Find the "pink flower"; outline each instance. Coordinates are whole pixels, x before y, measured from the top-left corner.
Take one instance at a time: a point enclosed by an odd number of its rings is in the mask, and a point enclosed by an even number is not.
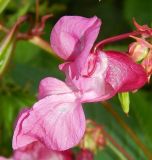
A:
[[[46,145],[49,148],[53,150],[65,150],[77,144],[78,144],[84,133],[85,129],[85,118],[83,110],[81,105],[79,92],[75,92],[68,87],[65,83],[54,78],[46,78],[41,81],[39,89],[39,96],[40,100],[30,109],[22,113],[18,120],[14,134],[13,139],[13,149],[17,149],[25,146],[36,141],[39,141]]]
[[[84,68],[79,76],[73,76],[73,73],[77,72],[76,71],[75,69],[73,72],[73,62],[60,65],[60,69],[64,71],[66,74],[66,81],[68,85],[72,87],[76,90],[80,90],[82,94],[82,101],[85,102],[90,102],[101,101],[106,100],[114,96],[116,93],[121,92],[132,91],[139,88],[144,85],[147,81],[147,76],[144,70],[141,66],[133,62],[126,54],[114,51],[107,51],[105,52],[101,51],[97,51],[99,52],[95,55],[90,54],[84,67]],[[90,76],[86,76],[93,67],[95,67],[94,71]]]
[[[67,61],[74,61],[74,64],[78,71],[80,72],[87,58],[95,40],[96,40],[98,34],[100,29],[101,21],[95,16],[91,18],[86,18],[78,16],[64,16],[58,21],[52,30],[50,39],[52,48],[53,48],[57,55]]]
[[[50,150],[47,148],[42,144],[38,142],[34,142],[30,144],[25,147],[19,149],[14,151],[12,158],[10,158],[0,157],[0,160],[72,160],[72,155],[70,151],[66,151],[62,152],[54,151]]]
[[[97,17],[90,18],[86,18],[75,16],[65,16],[60,19],[54,27],[51,34],[51,45],[57,55],[67,61],[64,64],[60,65],[60,69],[66,73],[66,83],[63,82],[54,78],[49,77],[42,80],[39,87],[38,102],[34,104],[32,108],[22,113],[19,118],[16,126],[13,138],[13,148],[17,149],[38,141],[44,144],[48,148],[52,150],[57,150],[59,151],[68,149],[78,144],[84,133],[85,129],[85,118],[81,103],[102,101],[110,98],[118,92],[124,92],[137,89],[143,86],[147,80],[147,76],[142,67],[134,62],[126,55],[122,53],[114,51],[102,51],[98,50],[97,53],[91,53],[91,49],[99,31],[101,22]]]
[[[66,73],[66,81],[69,86],[75,90],[79,90],[82,94],[82,101],[91,102],[105,100],[110,98],[116,94],[117,92],[130,91],[137,89],[143,86],[147,81],[147,76],[145,72],[141,66],[135,63],[126,55],[122,53],[114,51],[97,51],[97,53],[91,53],[91,48],[98,34],[100,28],[101,22],[97,17],[95,17],[88,19],[76,16],[74,17],[69,16],[65,16],[60,19],[56,24],[53,29],[51,35],[51,46],[58,55],[62,58],[63,56],[63,51],[67,51],[69,57],[73,56],[73,59],[67,58],[65,63],[60,65],[60,69]],[[62,43],[62,38],[60,35],[63,30],[64,30],[72,36],[75,35],[80,38],[73,42],[69,39]],[[72,51],[66,50],[66,46],[64,42],[70,46],[75,46]],[[88,31],[83,34],[78,34],[83,31],[80,31],[81,27],[76,26],[81,24],[84,29]],[[85,40],[84,43],[76,43],[77,41],[81,41],[81,39]],[[93,26],[87,25],[83,26],[86,21]],[[84,48],[78,51],[77,48]],[[81,66],[81,70],[80,72],[79,66]],[[92,73],[89,75],[90,71]],[[74,53],[74,58],[73,53]]]

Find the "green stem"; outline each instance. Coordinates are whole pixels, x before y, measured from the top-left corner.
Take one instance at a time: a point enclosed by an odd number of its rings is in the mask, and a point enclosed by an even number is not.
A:
[[[108,139],[107,141],[107,146],[118,156],[120,160],[127,160],[127,158],[114,146]]]

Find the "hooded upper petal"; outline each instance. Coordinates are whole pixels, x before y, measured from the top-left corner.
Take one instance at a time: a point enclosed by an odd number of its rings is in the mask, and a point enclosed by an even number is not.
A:
[[[80,103],[77,99],[76,101],[75,95],[73,95],[73,99],[67,94],[65,95],[59,95],[47,96],[47,97],[40,100],[36,103],[34,104],[33,108],[27,111],[21,115],[17,123],[14,134],[13,139],[13,148],[16,149],[23,147],[35,141],[39,141],[44,144],[47,148],[54,150],[65,150],[74,146],[78,144],[84,133],[85,129],[85,117]]]
[[[107,70],[106,78],[106,82],[111,84],[112,87],[119,92],[123,92],[132,91],[141,88],[147,81],[147,75],[143,68],[140,64],[136,64],[132,59],[125,54],[119,52],[113,51],[107,51],[106,54],[108,58],[109,64]]]
[[[98,34],[100,29],[101,21],[95,16],[91,18],[87,18],[78,16],[64,16],[57,22],[52,30],[50,39],[51,43],[51,46],[58,56],[64,59],[65,60],[71,61],[75,61],[76,59],[76,64],[75,64],[79,71],[82,68],[91,49],[95,40],[96,40]]]

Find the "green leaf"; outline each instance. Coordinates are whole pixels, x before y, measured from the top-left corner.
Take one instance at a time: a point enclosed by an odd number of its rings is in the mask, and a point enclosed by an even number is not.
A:
[[[0,75],[1,77],[4,72],[9,62],[10,58],[12,54],[13,49],[15,40],[14,30],[10,32],[1,44],[0,49]]]
[[[129,92],[121,92],[123,93],[118,93],[118,97],[121,104],[121,106],[123,110],[127,115],[129,111],[130,98],[129,100]]]
[[[144,136],[143,137],[146,141],[146,145],[151,148],[152,151],[152,127],[151,123],[152,119],[151,113],[152,115],[152,107],[151,90],[150,92],[140,91],[139,91],[135,94],[131,94],[132,105],[131,109],[133,110],[134,115],[138,121],[140,125],[140,127],[144,133]]]
[[[21,23],[23,23],[26,19],[26,17],[20,17],[13,27],[12,28],[10,32],[8,34],[3,41],[0,46],[0,75],[1,77],[4,72],[6,68],[9,63],[12,53],[14,46],[14,45],[16,38],[16,34],[19,27]]]
[[[33,0],[28,0],[24,1],[15,2],[14,6],[15,5],[14,7],[13,5],[13,10],[15,7],[17,2],[18,4],[16,10],[16,11],[10,18],[9,16],[9,20],[8,24],[11,25],[14,23],[15,23],[16,20],[20,17],[26,15],[29,10],[32,6],[34,6],[35,1]],[[23,7],[20,7],[21,6]]]
[[[0,14],[1,14],[8,4],[10,0],[0,0]]]

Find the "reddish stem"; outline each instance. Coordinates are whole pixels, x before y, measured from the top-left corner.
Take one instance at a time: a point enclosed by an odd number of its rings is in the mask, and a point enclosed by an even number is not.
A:
[[[109,43],[115,42],[118,41],[129,38],[131,36],[135,36],[139,35],[143,33],[142,31],[134,31],[132,32],[127,33],[123,34],[122,34],[108,38],[101,41],[97,43],[93,49],[93,53],[97,53],[95,52],[99,49],[102,49],[104,46],[105,45]]]

